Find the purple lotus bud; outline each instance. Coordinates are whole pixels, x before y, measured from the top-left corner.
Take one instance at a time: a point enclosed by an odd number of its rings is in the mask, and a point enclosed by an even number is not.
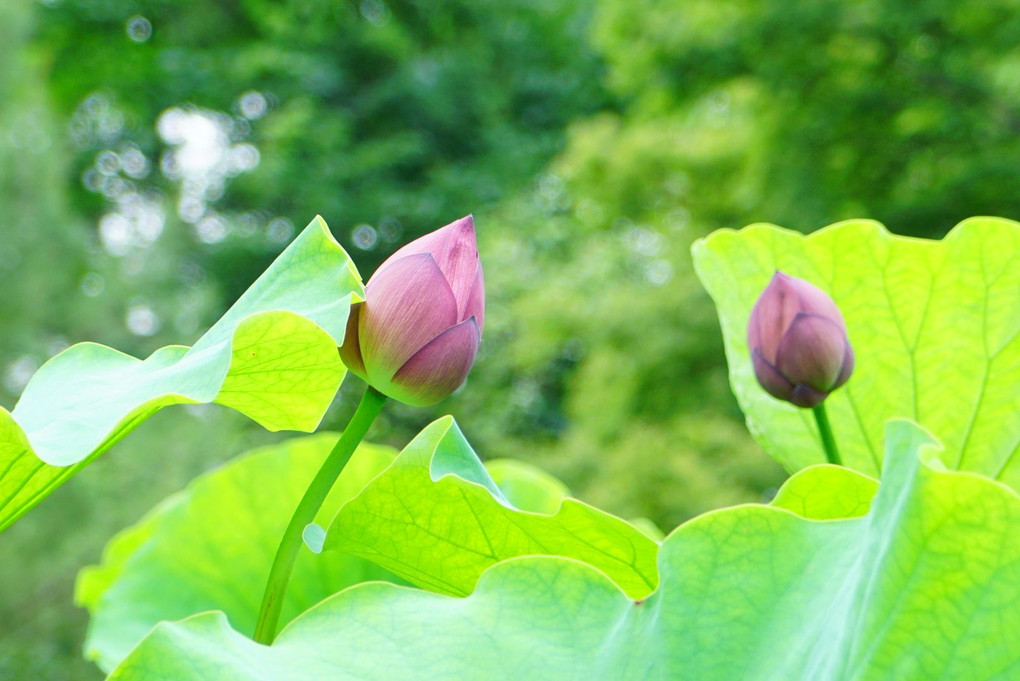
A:
[[[854,356],[847,335],[845,323],[837,306],[827,294],[807,281],[776,271],[768,285],[761,294],[751,313],[748,328],[748,344],[757,380],[768,393],[775,397],[805,408],[813,408],[825,400],[828,394],[845,383],[853,370]]]
[[[382,393],[407,404],[422,406],[433,404],[448,396],[463,383],[475,359],[484,321],[484,289],[482,269],[477,249],[473,218],[469,215],[404,246],[383,262],[367,283],[364,302],[353,305],[340,355],[348,368]]]

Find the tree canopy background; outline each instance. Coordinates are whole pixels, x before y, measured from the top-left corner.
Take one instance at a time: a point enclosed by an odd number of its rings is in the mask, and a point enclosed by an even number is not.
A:
[[[10,407],[35,367],[69,343],[94,339],[142,357],[163,344],[192,342],[316,213],[322,214],[366,276],[398,245],[472,211],[477,221],[490,301],[482,353],[465,389],[433,410],[390,408],[374,433],[397,446],[440,413],[453,413],[483,457],[514,456],[536,462],[564,479],[577,496],[626,517],[649,517],[665,531],[699,511],[765,496],[784,476],[750,441],[729,391],[714,310],[692,274],[688,246],[713,229],[766,221],[806,231],[849,217],[875,217],[897,233],[935,237],[970,214],[1019,216],[1020,28],[1013,3],[774,1],[649,0],[347,1],[50,0],[0,4],[0,273],[0,373],[4,405]],[[251,445],[274,439],[225,410],[181,408],[160,415],[0,537],[0,678],[97,679],[101,674],[79,658],[85,617],[70,604],[76,568],[95,560],[106,539],[187,480]],[[339,427],[349,412],[353,377],[323,427]]]

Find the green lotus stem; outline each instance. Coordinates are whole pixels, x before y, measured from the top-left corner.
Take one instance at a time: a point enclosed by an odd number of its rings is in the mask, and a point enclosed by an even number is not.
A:
[[[827,460],[831,464],[838,465],[842,464],[828,417],[823,402],[812,408],[818,428]]]
[[[303,543],[302,535],[306,526],[314,521],[315,517],[330,491],[385,402],[386,396],[369,386],[346,428],[307,489],[296,509],[285,531],[273,562],[258,615],[254,638],[256,642],[269,645],[275,638],[285,594],[296,558]]]

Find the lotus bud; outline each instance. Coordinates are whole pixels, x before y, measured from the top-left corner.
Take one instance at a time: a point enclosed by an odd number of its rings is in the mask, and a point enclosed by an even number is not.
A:
[[[761,294],[751,312],[747,337],[756,379],[769,394],[803,408],[812,408],[822,403],[830,393],[848,380],[854,365],[854,355],[848,339],[845,323],[837,306],[825,292],[807,281],[776,271],[768,285]]]
[[[484,322],[484,289],[482,269],[477,249],[473,218],[469,215],[404,246],[383,262],[367,283],[364,303],[353,304],[340,354],[349,369],[385,395],[414,406],[431,405],[447,397],[463,383],[475,359]]]

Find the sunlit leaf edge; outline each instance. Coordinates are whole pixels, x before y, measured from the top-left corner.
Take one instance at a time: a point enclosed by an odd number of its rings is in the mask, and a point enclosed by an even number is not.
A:
[[[499,489],[451,416],[444,416],[426,427],[400,454],[393,463],[339,510],[328,529],[324,550],[340,550],[369,559],[414,584],[440,593],[463,595],[471,591],[485,567],[518,555],[562,555],[580,560],[604,572],[634,598],[650,594],[659,580],[654,562],[658,544],[651,536],[624,520],[570,497],[548,498],[542,513],[515,507]],[[444,504],[452,505],[454,512],[435,513],[433,509]],[[414,493],[404,495],[394,487],[409,484]],[[388,534],[403,531],[403,540],[395,543]],[[472,522],[462,522],[459,513],[466,513]],[[456,528],[456,538],[442,529]]]

